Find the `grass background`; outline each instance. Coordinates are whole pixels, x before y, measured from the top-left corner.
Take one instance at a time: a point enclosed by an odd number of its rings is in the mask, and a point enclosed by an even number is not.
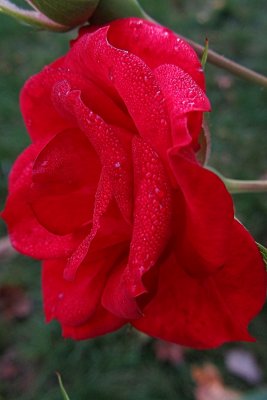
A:
[[[40,273],[38,262],[19,256],[0,266],[0,285],[18,285],[27,293],[33,306],[30,316],[22,320],[0,318],[0,363],[9,354],[19,372],[14,377],[0,380],[0,400],[58,400],[60,396],[57,382],[54,372],[59,370],[72,400],[194,400],[194,386],[190,373],[191,365],[208,360],[219,366],[227,382],[247,392],[256,388],[228,373],[224,364],[224,354],[227,349],[234,347],[247,349],[255,355],[263,371],[262,386],[267,380],[267,312],[263,312],[252,324],[251,330],[258,340],[255,344],[235,345],[231,344],[212,351],[187,351],[183,365],[175,366],[156,360],[153,340],[148,340],[128,328],[117,333],[90,341],[75,343],[61,338],[59,326],[55,323],[44,325],[39,281]],[[214,111],[208,116],[213,142],[210,164],[229,177],[248,179],[267,177],[266,153],[267,99],[267,90],[234,77],[209,64],[206,68],[208,94]],[[266,37],[267,31],[267,2],[263,0],[252,1],[246,0],[139,0],[145,10],[161,23],[200,43],[204,43],[205,37],[209,37],[210,47],[242,64],[266,75],[267,53]],[[67,50],[69,39],[75,36],[75,32],[59,35],[46,32],[37,32],[1,15],[0,20],[0,204],[2,209],[6,195],[7,177],[14,160],[29,142],[18,108],[19,91],[26,79]],[[235,195],[236,214],[250,230],[257,241],[267,245],[267,203],[265,194]],[[0,227],[1,236],[6,233],[3,223]]]

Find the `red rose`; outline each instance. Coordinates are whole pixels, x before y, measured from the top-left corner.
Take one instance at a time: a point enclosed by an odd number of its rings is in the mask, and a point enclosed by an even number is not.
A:
[[[124,19],[96,30],[85,29],[67,54],[27,81],[21,96],[22,111],[32,142],[16,162],[11,172],[8,201],[3,216],[8,226],[13,245],[22,253],[44,260],[42,276],[46,321],[56,318],[61,324],[64,336],[79,339],[89,338],[115,330],[127,323],[150,335],[196,348],[212,347],[231,340],[252,340],[247,331],[248,322],[259,312],[265,299],[266,283],[263,261],[251,236],[234,217],[232,200],[221,180],[197,161],[203,112],[209,111],[210,105],[205,93],[204,76],[197,56],[189,45],[167,29],[138,19]]]

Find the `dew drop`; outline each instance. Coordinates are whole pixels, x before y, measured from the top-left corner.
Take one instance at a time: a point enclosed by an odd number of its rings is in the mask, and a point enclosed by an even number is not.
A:
[[[112,81],[114,80],[114,74],[112,69],[109,69],[108,74],[108,76],[111,82]]]
[[[26,124],[29,129],[32,125],[32,119],[28,118],[26,121]]]
[[[160,121],[160,122],[162,126],[166,126],[167,125],[167,121],[166,120],[162,118]]]

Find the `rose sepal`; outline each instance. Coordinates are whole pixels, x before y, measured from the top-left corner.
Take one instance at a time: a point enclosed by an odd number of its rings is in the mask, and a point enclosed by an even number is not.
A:
[[[91,18],[90,21],[91,24],[103,24],[119,18],[136,17],[142,18],[149,19],[148,15],[144,11],[140,5],[137,0],[100,0],[99,4]]]
[[[57,32],[62,32],[66,31],[70,29],[70,27],[58,23],[50,19],[46,16],[38,11],[26,9],[19,7],[8,0],[0,0],[0,12],[10,16],[16,19],[22,23],[38,28],[44,29]]]
[[[74,27],[88,21],[93,14],[99,4],[100,0],[70,0],[66,2],[65,0],[55,0],[51,1],[43,0],[29,0],[28,3],[42,13],[52,20],[65,26]]]
[[[137,0],[109,0],[71,0],[67,2],[63,0],[26,0],[32,9],[21,8],[9,0],[0,0],[0,12],[8,15],[16,19],[25,24],[39,28],[57,32],[64,32],[83,24],[87,22],[91,24],[103,24],[111,21],[115,19],[124,18],[132,16],[143,18],[149,18],[139,4]]]

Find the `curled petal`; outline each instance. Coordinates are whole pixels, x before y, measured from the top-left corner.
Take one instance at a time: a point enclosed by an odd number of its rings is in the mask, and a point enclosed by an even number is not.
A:
[[[12,170],[10,177],[10,191],[5,208],[2,214],[3,219],[6,221],[13,246],[22,253],[35,258],[42,259],[67,256],[72,253],[79,242],[83,239],[84,235],[83,231],[70,235],[58,236],[47,231],[37,220],[29,204],[29,196],[31,184],[32,170],[33,164],[36,157],[40,150],[40,146],[32,145],[25,150],[17,160]]]
[[[102,291],[110,271],[119,260],[124,249],[123,245],[115,246],[90,254],[79,269],[74,280],[68,281],[64,279],[64,269],[66,265],[66,259],[56,259],[44,262],[43,266],[42,281],[45,313],[47,321],[56,318],[62,325],[75,326],[86,323],[94,314],[100,302]]]
[[[201,129],[203,112],[210,111],[210,103],[204,91],[200,88],[189,74],[182,69],[174,65],[165,64],[158,67],[154,72],[168,105],[170,116],[172,129],[173,145],[189,145],[192,140],[196,143]],[[186,117],[185,125],[183,128],[181,120]]]
[[[52,94],[54,85],[58,82],[65,80],[71,83],[72,88],[81,90],[83,99],[85,103],[92,111],[101,116],[107,123],[119,126],[131,131],[136,130],[125,109],[121,107],[102,89],[86,76],[86,78],[78,71],[77,67],[70,70],[65,64],[65,56],[44,69],[38,74],[30,78],[26,83],[21,91],[20,102],[22,113],[27,130],[31,138],[34,142],[39,141],[46,141],[50,139],[59,132],[75,127],[75,125],[68,114],[60,112],[54,106]],[[49,118],[43,118],[44,115],[49,115]]]
[[[60,116],[53,106],[51,99],[51,87],[58,79],[59,74],[53,68],[45,68],[42,72],[30,78],[23,87],[20,97],[20,105],[25,124],[32,141],[46,141],[53,137],[55,134],[71,127],[71,124],[69,120]],[[49,116],[49,118],[44,118],[44,115]]]
[[[151,69],[156,69],[159,65],[168,64],[172,64],[177,66],[187,72],[202,89],[204,89],[204,74],[198,57],[193,48],[183,39],[168,29],[157,24],[134,18],[117,20],[113,22],[108,31],[108,39],[113,46],[126,50],[134,54],[144,61]]]
[[[102,335],[115,331],[124,326],[127,322],[127,320],[117,317],[113,314],[109,312],[101,306],[98,306],[93,315],[84,324],[76,325],[77,326],[62,325],[62,332],[64,337],[73,339],[77,340],[81,340],[93,338]]]
[[[208,348],[218,346],[227,341],[241,340],[254,341],[247,330],[247,326],[251,319],[260,311],[266,295],[266,273],[258,250],[253,240],[246,230],[235,220],[228,251],[228,257],[222,269],[207,278],[195,278],[187,274],[180,266],[180,260],[178,255],[173,253],[168,255],[160,270],[159,287],[157,294],[144,310],[144,317],[132,322],[136,328],[150,335],[166,340],[196,348]],[[253,274],[250,267],[253,266]]]
[[[135,199],[134,222],[132,238],[128,262],[128,265],[119,272],[116,269],[110,279],[104,292],[102,301],[104,306],[112,312],[119,316],[126,318],[137,318],[141,313],[139,305],[135,298],[146,293],[150,288],[145,287],[143,281],[143,276],[149,272],[156,264],[167,242],[170,235],[171,217],[171,192],[168,180],[161,162],[157,154],[152,150],[150,146],[141,139],[135,138],[133,141],[133,158],[135,173],[136,190]]]
[[[84,69],[94,77],[96,67],[98,72],[97,79],[101,79],[102,83],[116,91],[114,96],[119,94],[120,98],[134,121],[139,133],[151,144],[156,151],[164,157],[166,157],[166,150],[170,144],[170,137],[169,120],[166,106],[164,102],[164,97],[151,69],[138,57],[130,53],[115,47],[107,41],[107,34],[108,28],[105,27],[91,34],[85,34],[77,44],[77,52],[83,50],[89,56],[85,59],[77,58],[77,62],[84,64]],[[73,66],[73,60],[69,57],[71,64]],[[72,51],[76,52],[75,45]]]
[[[101,218],[106,211],[112,199],[112,189],[109,177],[107,173],[103,167],[102,172],[98,186],[95,198],[95,204],[93,214],[91,231],[75,251],[70,258],[65,269],[64,274],[65,279],[71,280],[74,279],[77,270],[80,265],[86,256],[89,250],[92,241],[96,235],[100,227],[101,223]]]
[[[75,116],[80,128],[88,138],[93,146],[108,174],[112,187],[114,196],[122,213],[126,220],[130,222],[132,218],[132,177],[131,166],[128,154],[128,149],[124,147],[119,138],[109,125],[106,124],[102,119],[87,108],[82,101],[80,95],[80,91],[72,90],[68,82],[64,81],[54,87],[54,101],[58,103],[59,107],[64,108]]]
[[[45,228],[54,233],[62,235],[70,233],[84,225],[90,223],[92,219],[94,203],[95,192],[100,174],[101,168],[98,158],[86,137],[78,129],[72,129],[57,134],[44,148],[39,154],[33,165],[33,174],[32,176],[33,184],[31,188],[31,205],[38,220]]]
[[[170,164],[176,180],[177,188],[177,203],[181,206],[175,208],[174,229],[176,233],[175,246],[181,255],[182,265],[190,274],[197,276],[204,276],[215,271],[216,269],[220,269],[227,259],[229,243],[229,233],[232,229],[234,214],[232,200],[223,183],[216,175],[200,166],[196,161],[193,151],[189,148],[180,150],[175,148],[169,151]]]

